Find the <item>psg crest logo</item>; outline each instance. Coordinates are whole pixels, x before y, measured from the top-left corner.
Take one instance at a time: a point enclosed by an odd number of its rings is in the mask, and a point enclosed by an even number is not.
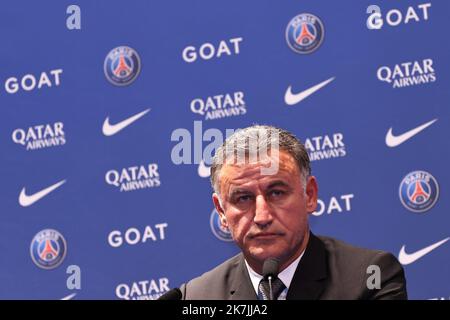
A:
[[[413,212],[421,213],[431,209],[435,204],[439,196],[439,186],[435,178],[430,173],[423,171],[413,171],[404,177],[399,188],[399,197],[404,207]]]
[[[210,221],[210,226],[213,233],[218,239],[224,241],[228,242],[233,241],[230,231],[226,228],[224,228],[221,224],[219,215],[216,210],[217,209],[214,209],[211,214]]]
[[[323,24],[318,17],[308,13],[302,13],[293,18],[289,23],[286,29],[286,41],[290,48],[295,52],[301,54],[308,54],[318,49],[324,38],[324,29]]]
[[[67,251],[67,246],[66,242],[64,238],[58,231],[51,229],[45,229],[36,234],[31,242],[30,249],[31,258],[35,264],[39,267],[43,269],[53,269],[59,266],[63,261],[66,255]]]
[[[110,51],[106,57],[104,63],[104,72],[107,79],[113,84],[119,86],[123,86],[128,85],[134,81],[137,77],[140,71],[141,64],[139,56],[135,50],[129,47],[125,46],[120,46]]]

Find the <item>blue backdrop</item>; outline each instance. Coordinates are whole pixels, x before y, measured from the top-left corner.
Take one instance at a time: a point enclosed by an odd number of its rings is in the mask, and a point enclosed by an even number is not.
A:
[[[0,299],[152,299],[213,267],[238,252],[227,231],[219,228],[214,216],[208,174],[209,154],[229,130],[257,123],[275,125],[292,131],[306,144],[319,185],[319,207],[310,220],[314,233],[332,236],[360,246],[391,251],[404,265],[410,299],[449,299],[449,188],[450,174],[444,165],[450,161],[449,143],[450,51],[447,32],[450,2],[443,0],[365,1],[162,1],[8,1],[0,12],[0,151]]]

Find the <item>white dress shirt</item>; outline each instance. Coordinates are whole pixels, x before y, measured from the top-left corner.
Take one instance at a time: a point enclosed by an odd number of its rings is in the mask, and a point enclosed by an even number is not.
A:
[[[304,253],[304,250],[299,257],[295,260],[286,268],[278,274],[278,278],[282,281],[286,288],[282,291],[277,300],[286,300],[287,293],[289,289],[292,279],[299,263]],[[249,273],[250,278],[255,291],[258,296],[258,290],[259,284],[263,276],[254,271],[247,262],[245,259],[245,264]]]

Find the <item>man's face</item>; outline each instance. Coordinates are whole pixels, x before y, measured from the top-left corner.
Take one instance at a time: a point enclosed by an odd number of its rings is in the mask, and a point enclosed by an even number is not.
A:
[[[317,184],[314,177],[308,177],[305,196],[302,183],[300,171],[293,157],[281,150],[278,156],[271,159],[278,162],[278,171],[271,175],[265,175],[261,173],[261,168],[268,166],[261,163],[239,165],[225,164],[222,168],[220,174],[220,197],[222,201],[222,207],[217,194],[213,194],[213,200],[221,219],[222,225],[230,230],[235,241],[241,249],[250,265],[258,272],[265,259],[273,257],[280,259],[280,264],[283,269],[294,260],[304,250],[309,229],[307,215],[316,209],[317,201]]]

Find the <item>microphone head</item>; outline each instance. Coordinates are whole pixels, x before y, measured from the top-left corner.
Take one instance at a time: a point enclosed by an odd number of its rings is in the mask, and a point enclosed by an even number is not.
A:
[[[178,288],[173,288],[158,298],[158,300],[181,300],[182,298],[182,294],[180,289]]]
[[[275,258],[269,258],[265,260],[263,264],[263,276],[266,280],[269,276],[275,277],[278,275],[279,271],[279,260]]]

